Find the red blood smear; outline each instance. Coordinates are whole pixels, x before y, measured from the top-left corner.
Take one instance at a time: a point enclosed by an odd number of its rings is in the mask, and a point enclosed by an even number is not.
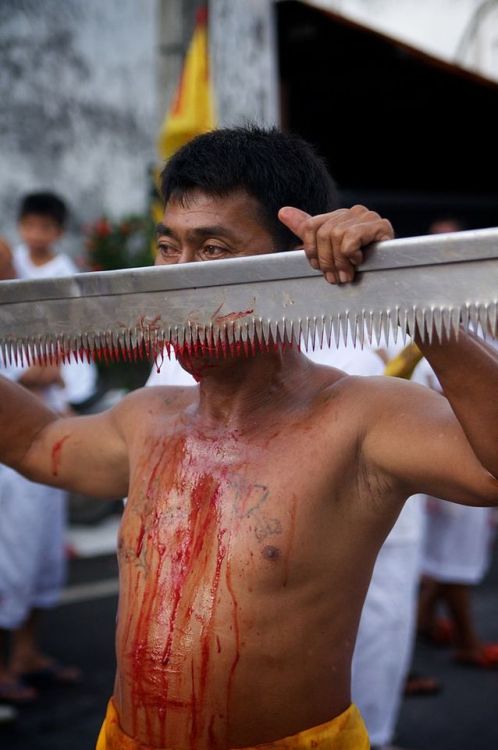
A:
[[[190,497],[188,518],[174,532],[173,544],[160,544],[161,530],[165,522],[161,499],[169,495],[172,490],[184,492],[185,477],[172,474],[170,467],[182,465],[185,440],[180,440],[177,447],[162,449],[150,475],[146,491],[147,508],[155,508],[154,519],[150,519],[150,510],[143,518],[145,530],[141,528],[135,544],[135,550],[142,549],[147,537],[148,559],[159,552],[160,560],[155,563],[153,573],[144,590],[130,651],[132,674],[134,715],[131,722],[135,732],[138,724],[138,710],[144,716],[145,728],[151,743],[158,737],[154,717],[160,718],[159,745],[165,744],[168,710],[180,707],[176,696],[169,696],[172,679],[176,680],[173,655],[182,649],[182,640],[194,613],[190,605],[194,592],[205,586],[206,575],[210,577],[209,588],[211,606],[204,611],[200,634],[199,662],[192,663],[192,684],[190,702],[190,746],[195,749],[208,730],[203,710],[209,678],[209,665],[216,649],[213,632],[215,623],[217,597],[226,550],[224,539],[225,530],[221,528],[219,503],[222,483],[208,474],[198,475],[189,493]],[[159,663],[155,658],[156,651],[149,642],[149,632],[166,616],[165,640]],[[131,622],[127,622],[126,639],[130,633]],[[156,678],[150,679],[152,672],[159,676],[159,685]],[[166,551],[169,564],[164,566]],[[213,561],[213,547],[217,553]]]
[[[224,325],[222,324],[233,322],[241,318],[252,314],[254,311],[253,309],[249,309],[251,310],[230,313],[223,316],[219,316],[214,319],[214,323],[217,325]]]
[[[64,443],[71,435],[66,435],[58,441],[53,445],[51,454],[52,462],[52,476],[58,476],[58,472],[60,467],[62,447]]]
[[[145,528],[143,522],[142,522],[138,538],[137,537],[136,553],[136,557],[140,557],[142,551],[145,532]]]
[[[195,338],[192,342],[181,345],[170,342],[159,342],[151,343],[150,339],[145,339],[133,347],[128,344],[111,344],[92,348],[85,346],[72,350],[54,350],[51,346],[44,352],[37,353],[36,358],[32,357],[27,348],[22,358],[28,362],[35,361],[45,366],[74,361],[103,362],[108,365],[115,362],[136,362],[143,359],[151,360],[159,372],[164,360],[164,351],[171,359],[171,350],[177,357],[184,358],[206,354],[221,359],[226,359],[230,356],[245,357],[254,356],[260,352],[285,351],[295,346],[298,351],[300,346],[285,341],[274,342],[271,338],[267,341],[256,336],[245,341],[228,341],[226,333],[220,337],[206,335],[205,341]],[[19,354],[15,349],[7,353],[6,358],[9,364],[19,364]],[[194,378],[199,382],[203,372],[192,367]],[[240,317],[253,311],[229,314]]]
[[[229,707],[231,695],[233,679],[235,674],[236,668],[240,658],[240,637],[238,617],[238,605],[233,586],[230,565],[227,561],[226,580],[227,587],[233,602],[233,624],[235,636],[235,654],[229,674],[227,689],[227,716],[229,716]]]

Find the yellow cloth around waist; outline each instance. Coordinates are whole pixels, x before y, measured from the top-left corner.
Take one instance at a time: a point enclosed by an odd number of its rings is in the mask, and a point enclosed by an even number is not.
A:
[[[254,750],[369,750],[370,746],[366,729],[359,711],[355,705],[351,705],[348,709],[330,721],[313,728],[300,732],[294,736],[255,746]],[[124,733],[119,726],[118,715],[111,698],[108,705],[106,716],[99,735],[96,750],[158,750],[135,740]]]

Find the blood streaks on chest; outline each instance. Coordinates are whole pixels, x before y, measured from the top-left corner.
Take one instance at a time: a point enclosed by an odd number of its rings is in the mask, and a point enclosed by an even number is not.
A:
[[[126,561],[131,564],[134,549],[137,563],[133,577],[138,578],[145,567],[145,579],[140,588],[140,608],[134,626],[129,628],[129,642],[124,645],[131,659],[133,691],[137,705],[146,709],[157,709],[158,705],[164,713],[161,733],[165,733],[168,715],[179,710],[179,694],[183,708],[187,707],[192,721],[191,731],[195,734],[200,730],[201,717],[196,707],[203,706],[212,657],[220,652],[215,630],[218,595],[228,544],[227,529],[223,522],[222,503],[225,481],[222,471],[213,469],[193,456],[185,438],[175,441],[167,441],[149,452],[152,460],[144,460],[146,475],[141,502],[137,503],[135,513],[139,515],[139,523],[131,526],[136,532]]]
[[[208,461],[193,452],[186,437],[172,441],[166,439],[157,444],[142,461],[136,473],[139,479],[134,489],[134,512],[140,519],[135,547],[137,556],[163,555],[163,546],[168,545],[168,559],[173,566],[175,555],[188,555],[198,559],[202,552],[207,550],[207,533],[215,534],[221,522],[223,496],[226,483],[226,471],[216,465],[216,461]]]

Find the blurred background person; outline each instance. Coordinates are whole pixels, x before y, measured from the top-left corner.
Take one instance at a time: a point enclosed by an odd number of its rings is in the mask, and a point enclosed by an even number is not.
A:
[[[498,644],[482,642],[478,634],[471,608],[472,589],[482,581],[490,566],[492,546],[495,536],[494,513],[492,508],[458,506],[437,498],[426,497],[426,527],[422,560],[423,577],[419,600],[418,629],[421,636],[437,645],[451,645],[454,649],[454,658],[458,662],[479,668],[498,667]],[[464,223],[458,218],[450,215],[440,217],[433,221],[429,228],[430,234],[456,232],[465,229]],[[414,380],[436,390],[441,390],[439,382],[425,359],[417,367]]]
[[[36,688],[51,683],[73,683],[79,679],[79,669],[60,665],[41,650],[38,633],[41,615],[44,609],[54,606],[58,602],[65,577],[65,561],[66,492],[31,482],[3,465],[0,469],[0,510],[2,521],[0,525],[0,700],[20,704],[31,701],[37,697]],[[77,269],[69,257],[57,252],[56,246],[64,232],[67,210],[64,200],[52,193],[31,193],[21,200],[18,228],[22,242],[10,256],[6,243],[0,251],[0,261],[3,279],[15,277],[27,279],[63,276],[75,273]],[[2,374],[15,380],[35,393],[56,411],[66,412],[70,405],[85,401],[95,390],[96,372],[93,364],[69,364],[42,366],[37,364],[19,365],[11,363],[2,369]]]

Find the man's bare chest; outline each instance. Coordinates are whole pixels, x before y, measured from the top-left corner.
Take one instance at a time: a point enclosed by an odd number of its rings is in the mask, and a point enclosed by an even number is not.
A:
[[[128,504],[121,531],[120,552],[122,564],[143,566],[144,572],[161,567],[165,576],[198,578],[200,574],[213,581],[227,563],[239,573],[244,571],[246,581],[256,588],[269,589],[286,584],[290,570],[305,567],[311,559],[310,550],[320,547],[325,526],[329,526],[335,503],[340,502],[342,466],[338,460],[335,470],[324,471],[324,463],[307,439],[285,441],[285,445],[259,442],[241,445],[232,437],[216,440],[195,440],[184,434],[151,441],[138,453],[133,467]]]

